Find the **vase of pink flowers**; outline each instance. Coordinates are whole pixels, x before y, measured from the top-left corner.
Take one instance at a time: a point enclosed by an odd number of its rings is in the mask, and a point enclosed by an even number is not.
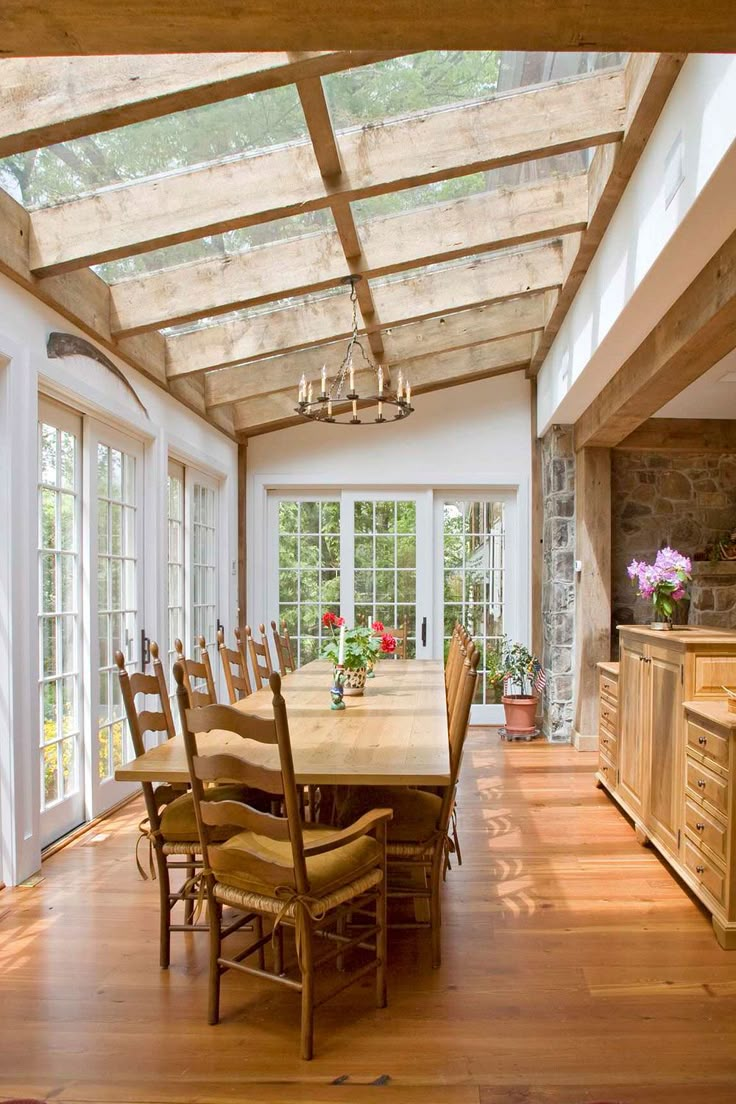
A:
[[[686,597],[688,586],[692,579],[691,559],[666,546],[658,552],[653,564],[635,560],[628,566],[628,574],[634,585],[638,586],[637,595],[652,602],[655,618],[650,627],[659,630],[667,630],[672,628],[673,616],[678,604]]]

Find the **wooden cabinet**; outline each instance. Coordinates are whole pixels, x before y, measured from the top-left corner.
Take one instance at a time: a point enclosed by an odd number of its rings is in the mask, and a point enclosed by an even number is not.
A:
[[[600,664],[599,785],[604,786],[634,822],[640,842],[651,842],[712,912],[714,929],[722,946],[736,949],[736,842],[733,782],[736,775],[736,715],[727,712],[722,685],[736,686],[736,634],[696,627],[662,633],[643,627],[628,626],[620,629],[620,665]]]

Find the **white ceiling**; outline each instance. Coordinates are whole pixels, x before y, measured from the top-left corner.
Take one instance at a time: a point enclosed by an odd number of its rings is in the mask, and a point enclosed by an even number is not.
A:
[[[702,419],[736,419],[736,348],[708,371],[662,408],[654,417]]]

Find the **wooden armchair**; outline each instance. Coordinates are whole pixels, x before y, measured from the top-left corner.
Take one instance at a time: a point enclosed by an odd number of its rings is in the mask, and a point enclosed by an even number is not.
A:
[[[237,627],[234,631],[236,646],[234,650],[225,645],[224,630],[220,629],[217,635],[218,645],[229,701],[231,705],[245,697],[251,696],[253,689],[247,665],[246,653],[242,643],[240,631]]]
[[[291,643],[289,632],[285,620],[282,621],[282,633],[280,634],[275,620],[271,620],[271,626],[277,660],[280,672],[282,677],[296,670],[296,664]]]
[[[268,642],[265,632],[265,625],[260,623],[259,628],[261,639],[258,643],[253,636],[250,626],[245,625],[245,633],[255,679],[256,689],[269,684],[269,680],[273,670]]]
[[[205,638],[200,636],[197,642],[200,649],[201,657],[199,661],[185,657],[183,643],[179,638],[175,640],[174,645],[176,656],[176,661],[181,664],[184,674],[184,683],[188,696],[189,703],[191,708],[217,703],[217,696],[211,664],[206,644]],[[193,680],[200,680],[204,682],[204,688],[194,686]]]
[[[465,655],[449,729],[450,781],[441,793],[406,787],[355,787],[351,789],[338,814],[338,824],[354,819],[367,808],[379,805],[393,809],[394,817],[388,828],[388,843],[389,897],[429,899],[433,968],[441,965],[441,889],[448,856],[456,792],[471,707],[477,683],[479,652],[474,647]],[[407,884],[406,870],[421,877]]]
[[[331,959],[343,960],[347,951],[359,947],[373,952],[369,961],[342,978],[319,1003],[375,970],[377,1006],[386,1005],[386,826],[391,810],[375,809],[344,830],[302,824],[280,675],[272,673],[273,720],[256,717],[223,705],[189,710],[183,668],[177,663],[174,669],[204,865],[204,881],[210,920],[209,1023],[216,1024],[219,1018],[221,976],[230,969],[278,982],[301,993],[301,1056],[312,1058],[316,968]],[[269,936],[260,935],[248,946],[225,956],[220,918],[224,904],[241,911],[246,922],[267,917],[272,920],[273,970],[265,970],[262,955]],[[206,802],[204,786],[225,779],[258,787],[284,802],[285,818],[266,814],[238,801]],[[198,754],[196,734],[218,729],[239,734],[245,743],[240,754]],[[296,941],[296,968],[291,975],[284,969],[283,928],[294,929]],[[355,937],[344,934],[344,917],[350,911],[371,918]],[[329,949],[315,960],[315,938],[326,937]],[[264,755],[257,745],[272,745],[278,754],[263,765]],[[215,834],[226,826],[238,830],[223,843]],[[258,953],[258,966],[246,961]],[[248,756],[248,743],[253,747],[252,760]]]

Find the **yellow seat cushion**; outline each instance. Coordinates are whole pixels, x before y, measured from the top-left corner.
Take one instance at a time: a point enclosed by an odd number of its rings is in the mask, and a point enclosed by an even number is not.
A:
[[[164,840],[168,842],[185,842],[198,840],[198,833],[192,795],[190,791],[174,799],[160,811],[160,822]],[[245,786],[233,784],[222,784],[206,790],[206,800],[214,801],[233,800],[246,803],[262,810],[267,810],[269,806],[268,795]],[[227,839],[234,831],[233,827],[211,828],[216,839]]]
[[[293,884],[291,843],[287,841],[276,841],[249,831],[244,831],[233,836],[210,854],[211,865],[219,883],[247,891],[272,896],[277,886]],[[325,896],[361,876],[378,865],[382,860],[381,847],[373,837],[364,836],[329,852],[306,858],[306,864],[310,895],[317,897]],[[317,843],[334,834],[336,830],[328,826],[316,825],[302,828],[305,847]],[[284,867],[283,876],[264,872],[258,861]],[[227,853],[227,868],[217,860],[222,853]],[[232,869],[237,864],[241,869]]]
[[[388,822],[388,842],[422,842],[430,838],[438,826],[442,808],[442,797],[424,790],[405,787],[358,786],[350,788],[339,808],[338,821],[341,827],[346,827],[365,813],[376,808],[389,808],[393,810],[393,819]]]

